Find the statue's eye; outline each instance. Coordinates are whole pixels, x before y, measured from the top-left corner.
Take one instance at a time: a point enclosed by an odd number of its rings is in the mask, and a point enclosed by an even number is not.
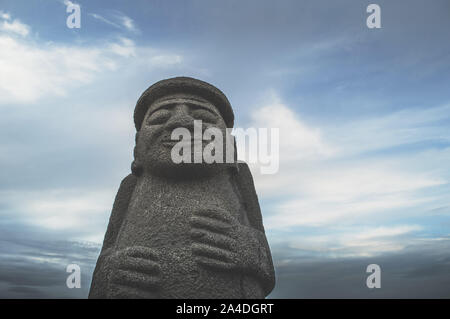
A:
[[[196,109],[191,112],[192,117],[196,120],[201,120],[208,123],[216,123],[217,121],[218,120],[216,115],[210,111],[203,109]]]
[[[160,109],[150,114],[147,120],[147,124],[150,125],[154,125],[163,124],[170,118],[171,114],[171,113],[169,110],[165,109]]]

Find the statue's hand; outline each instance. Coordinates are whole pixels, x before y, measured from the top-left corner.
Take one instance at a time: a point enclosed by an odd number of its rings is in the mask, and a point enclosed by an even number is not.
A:
[[[117,251],[110,256],[111,267],[110,282],[112,286],[113,297],[118,298],[130,297],[137,298],[156,298],[158,290],[160,286],[160,268],[158,260],[157,252],[153,249],[141,246],[133,246]]]
[[[196,212],[191,218],[190,222],[191,224],[192,251],[198,263],[206,267],[222,270],[229,270],[246,268],[247,261],[252,258],[252,253],[248,248],[244,242],[248,238],[249,227],[243,226],[230,212],[220,209],[209,209]]]

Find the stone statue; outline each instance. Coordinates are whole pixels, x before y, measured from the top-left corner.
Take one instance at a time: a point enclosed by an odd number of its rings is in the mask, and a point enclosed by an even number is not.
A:
[[[274,270],[270,251],[264,231],[260,209],[251,174],[245,162],[224,163],[174,163],[171,157],[171,150],[177,141],[171,140],[171,133],[175,128],[182,127],[192,130],[194,120],[202,120],[203,128],[214,127],[224,132],[233,127],[234,115],[229,101],[219,89],[203,81],[186,77],[178,77],[160,81],[148,88],[139,99],[135,108],[134,119],[137,132],[132,173],[123,179],[116,196],[103,245],[93,276],[89,298],[263,298],[271,292],[275,283]]]

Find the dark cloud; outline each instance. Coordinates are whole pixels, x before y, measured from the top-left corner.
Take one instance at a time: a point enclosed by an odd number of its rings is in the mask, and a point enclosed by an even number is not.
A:
[[[412,246],[402,251],[380,255],[375,257],[353,258],[297,257],[276,267],[277,277],[277,284],[269,298],[450,298],[450,239],[439,241],[433,241],[425,245]],[[368,264],[378,264],[381,268],[381,288],[369,289],[366,285],[366,280],[369,275],[366,271]],[[275,262],[281,262],[281,258]]]
[[[62,234],[41,231],[37,228],[27,225],[14,224],[7,227],[0,223],[0,298],[87,298],[92,273],[100,247],[96,244],[65,240]],[[70,274],[65,271],[68,264],[79,264],[81,271],[81,288],[68,289],[65,281]],[[6,227],[9,231],[4,231]]]
[[[282,245],[274,245],[272,249],[276,266],[277,284],[269,298],[450,298],[450,239],[439,240],[430,240],[423,244],[408,247],[401,251],[373,257],[333,258],[315,255],[310,252],[296,250]],[[9,233],[7,238],[0,231],[0,298],[87,298],[92,274],[100,247],[100,245],[58,239],[61,235],[49,233],[42,234],[31,226],[24,226],[16,229],[28,229],[24,232],[16,232],[14,237]],[[67,289],[66,284],[66,265],[75,263],[81,266],[81,289]],[[366,285],[366,266],[373,263],[381,266],[381,289],[369,289]]]

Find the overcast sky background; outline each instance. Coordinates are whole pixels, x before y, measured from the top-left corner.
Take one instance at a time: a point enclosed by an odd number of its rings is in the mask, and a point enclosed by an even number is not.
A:
[[[251,166],[278,277],[272,298],[371,298],[450,297],[450,1],[424,1],[132,1],[77,1],[81,6],[81,29],[67,29],[65,1],[32,1],[0,0],[0,298],[85,298],[119,183],[130,171],[135,134],[132,115],[137,98],[151,84],[161,79],[181,75],[196,77],[216,85],[227,95],[234,108],[237,127],[280,127],[280,169],[276,175],[261,175],[257,165]],[[82,289],[67,289],[65,267],[72,262],[81,265]],[[366,266],[372,263],[381,265],[382,288],[369,290],[366,286]],[[366,6],[373,2],[380,4],[382,29],[366,28]]]

